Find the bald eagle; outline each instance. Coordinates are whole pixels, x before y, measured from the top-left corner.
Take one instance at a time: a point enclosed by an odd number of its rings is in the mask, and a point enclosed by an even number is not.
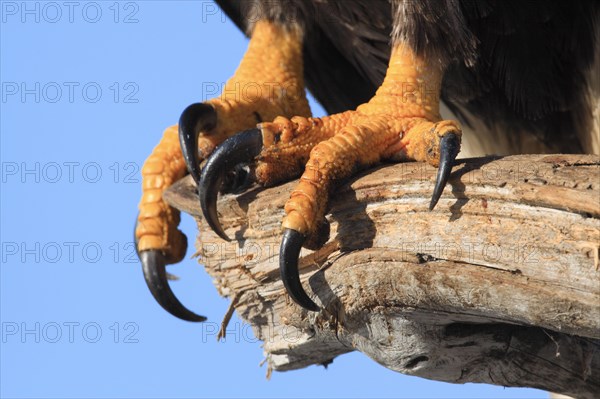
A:
[[[192,322],[205,319],[185,308],[172,293],[166,279],[165,264],[181,261],[186,247],[185,237],[177,228],[180,214],[162,200],[162,191],[189,172],[197,183],[202,209],[209,224],[223,239],[229,239],[219,224],[216,208],[217,193],[231,171],[239,164],[249,164],[249,176],[262,185],[271,185],[300,176],[300,182],[287,202],[280,256],[281,277],[290,296],[300,305],[312,311],[320,310],[301,286],[296,265],[301,246],[317,249],[328,237],[326,215],[328,199],[338,181],[382,161],[418,160],[440,167],[430,207],[436,206],[461,145],[476,153],[503,154],[533,152],[598,153],[600,36],[600,2],[592,0],[567,1],[421,0],[216,0],[222,9],[250,38],[248,50],[220,97],[187,107],[176,126],[169,128],[143,167],[143,193],[136,228],[136,242],[148,286],[158,302],[173,315]],[[313,119],[304,92],[305,86],[331,115]],[[443,119],[442,114],[452,114],[454,119]]]

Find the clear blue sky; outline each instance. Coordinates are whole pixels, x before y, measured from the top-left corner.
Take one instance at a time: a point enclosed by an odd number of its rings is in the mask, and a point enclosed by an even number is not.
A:
[[[483,397],[506,398],[545,398],[548,394],[536,390],[504,388],[478,384],[452,385],[401,375],[385,369],[357,352],[339,357],[327,370],[315,366],[299,371],[276,373],[267,382],[261,346],[238,318],[234,317],[227,343],[216,343],[215,328],[229,303],[217,294],[205,270],[190,259],[170,269],[182,279],[173,285],[178,296],[193,309],[209,317],[207,325],[181,322],[160,309],[147,290],[131,242],[140,189],[139,168],[159,139],[163,128],[176,122],[184,107],[203,98],[206,84],[223,82],[231,75],[244,52],[247,39],[207,1],[59,2],[1,1],[1,163],[2,167],[1,208],[1,397],[412,397],[435,398]],[[182,228],[190,238],[195,236],[195,227],[190,217],[184,217]],[[313,113],[324,114],[321,108],[312,101]]]

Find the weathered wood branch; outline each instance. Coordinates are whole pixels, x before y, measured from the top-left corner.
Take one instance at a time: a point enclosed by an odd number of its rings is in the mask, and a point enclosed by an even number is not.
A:
[[[436,169],[416,162],[380,167],[341,186],[332,198],[330,212],[331,234],[329,242],[319,251],[302,250],[300,264],[301,275],[306,289],[325,310],[317,314],[303,311],[286,297],[278,272],[278,252],[283,206],[296,182],[267,189],[255,188],[238,195],[221,195],[218,206],[225,231],[238,242],[226,243],[215,235],[202,220],[192,179],[184,179],[164,195],[172,205],[197,217],[201,234],[198,243],[200,261],[213,278],[221,295],[237,298],[236,311],[251,324],[257,337],[264,341],[264,350],[271,369],[279,370],[297,369],[313,364],[325,364],[338,355],[357,349],[386,367],[407,374],[456,383],[481,382],[500,385],[534,387],[577,397],[592,397],[600,391],[600,158],[596,156],[535,155],[463,160],[456,165],[448,188],[434,211],[427,211]]]

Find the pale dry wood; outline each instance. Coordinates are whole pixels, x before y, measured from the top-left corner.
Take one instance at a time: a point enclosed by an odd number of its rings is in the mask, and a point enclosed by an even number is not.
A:
[[[336,190],[327,217],[331,224],[330,241],[319,251],[302,250],[300,264],[301,276],[308,293],[325,309],[319,313],[306,313],[288,299],[279,280],[278,254],[283,206],[296,182],[266,189],[256,187],[238,195],[221,195],[218,204],[224,229],[235,241],[225,242],[213,234],[201,218],[193,180],[185,178],[164,195],[171,204],[197,217],[200,231],[198,245],[201,261],[214,279],[220,295],[237,298],[236,310],[253,328],[255,335],[264,342],[264,351],[270,368],[277,370],[297,369],[313,364],[326,364],[339,355],[357,349],[386,367],[407,374],[456,383],[481,382],[507,386],[530,386],[578,397],[593,397],[600,389],[600,160],[599,156],[533,155],[461,160],[455,167],[449,185],[433,213],[427,210],[436,170],[419,162],[382,166],[354,179]]]

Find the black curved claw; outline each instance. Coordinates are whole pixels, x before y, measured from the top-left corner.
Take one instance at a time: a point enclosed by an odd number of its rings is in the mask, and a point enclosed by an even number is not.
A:
[[[300,233],[291,229],[285,229],[283,235],[280,251],[280,256],[279,260],[281,277],[283,283],[289,295],[297,304],[310,311],[319,311],[319,307],[314,303],[306,293],[303,288],[300,281],[298,266],[298,260],[301,248],[306,238]]]
[[[261,152],[263,145],[262,134],[260,130],[255,128],[241,132],[225,140],[208,158],[202,171],[198,186],[201,208],[205,218],[209,225],[215,233],[225,240],[230,241],[229,237],[225,233],[222,228],[218,218],[216,205],[218,192],[224,175],[238,164],[243,163],[248,163],[255,159]]]
[[[212,129],[216,126],[217,120],[217,114],[214,108],[208,104],[200,103],[195,103],[187,107],[182,113],[179,120],[179,136],[181,149],[189,172],[198,184],[200,176],[200,164],[198,154],[198,136],[199,132]]]
[[[200,316],[189,310],[178,300],[170,288],[167,278],[166,267],[166,263],[161,252],[156,250],[142,251],[138,254],[142,264],[144,277],[148,287],[157,302],[167,311],[174,316],[187,321],[196,322],[206,321],[206,317]]]
[[[457,155],[460,150],[460,139],[458,135],[454,133],[448,133],[441,138],[440,143],[440,159],[436,182],[430,204],[429,210],[433,210],[439,200],[446,185]]]

